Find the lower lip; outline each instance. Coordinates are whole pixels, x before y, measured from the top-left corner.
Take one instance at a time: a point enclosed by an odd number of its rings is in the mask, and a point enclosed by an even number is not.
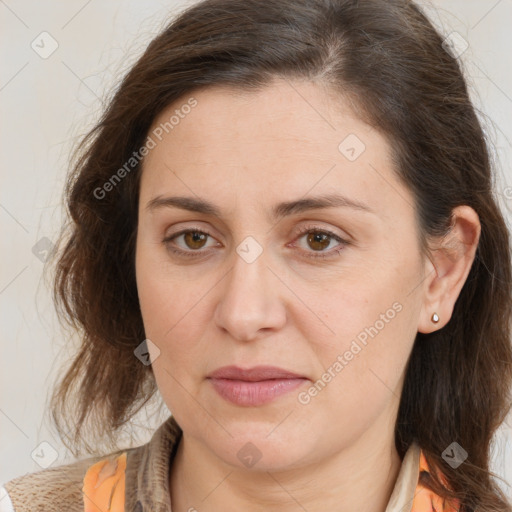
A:
[[[304,378],[284,379],[276,379],[253,382],[227,379],[210,378],[213,387],[221,397],[237,405],[244,406],[258,406],[272,401],[278,397],[287,393],[295,389],[308,380]]]

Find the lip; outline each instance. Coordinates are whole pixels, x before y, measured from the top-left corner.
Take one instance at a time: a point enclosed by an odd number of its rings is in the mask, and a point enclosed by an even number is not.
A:
[[[275,366],[257,366],[246,369],[231,365],[233,366],[225,366],[218,369],[209,374],[207,378],[238,380],[252,382],[276,379],[281,379],[306,378],[306,377]]]
[[[270,402],[295,389],[309,379],[302,375],[273,366],[261,366],[245,369],[234,366],[226,366],[216,370],[207,376],[207,378],[216,392],[224,399],[239,406],[259,406]]]

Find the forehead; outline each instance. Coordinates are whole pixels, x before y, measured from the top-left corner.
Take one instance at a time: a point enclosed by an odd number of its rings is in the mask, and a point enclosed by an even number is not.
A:
[[[144,160],[141,187],[141,198],[177,191],[203,197],[217,196],[226,200],[228,195],[234,200],[245,199],[246,203],[260,204],[298,198],[309,193],[340,193],[371,205],[385,215],[393,209],[410,209],[413,200],[395,176],[391,159],[390,146],[385,137],[356,116],[345,98],[317,83],[276,79],[272,84],[257,91],[244,91],[222,86],[203,88],[183,97],[162,111],[155,120],[149,133],[156,143]]]

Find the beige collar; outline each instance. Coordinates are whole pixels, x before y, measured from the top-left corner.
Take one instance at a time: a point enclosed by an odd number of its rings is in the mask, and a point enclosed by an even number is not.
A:
[[[421,450],[417,443],[413,442],[409,447],[403,459],[402,463],[394,488],[387,506],[385,512],[410,512],[415,494],[419,476],[419,466]]]

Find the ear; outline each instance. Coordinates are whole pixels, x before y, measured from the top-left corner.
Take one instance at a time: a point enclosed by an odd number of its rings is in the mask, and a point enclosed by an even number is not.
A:
[[[425,279],[423,285],[423,302],[419,319],[418,331],[422,333],[429,333],[439,329],[448,323],[451,317],[455,303],[471,269],[480,237],[481,227],[478,215],[475,210],[465,204],[452,209],[452,227],[447,235],[430,243],[430,255],[425,263]],[[435,323],[431,320],[434,312],[439,316],[439,322]]]

